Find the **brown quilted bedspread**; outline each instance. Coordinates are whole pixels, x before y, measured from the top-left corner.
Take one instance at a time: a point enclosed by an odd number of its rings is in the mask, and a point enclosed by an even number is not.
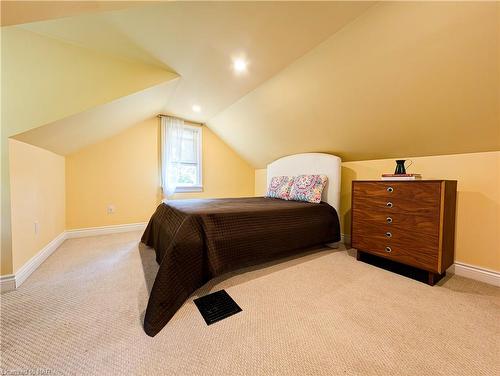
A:
[[[213,277],[246,266],[286,256],[304,249],[322,244],[341,240],[338,216],[334,208],[323,202],[318,204],[257,197],[251,198],[177,200],[160,204],[150,220],[141,240],[147,245],[155,249],[159,269],[150,296],[144,321],[144,331],[151,336],[155,336],[167,323],[190,295]]]

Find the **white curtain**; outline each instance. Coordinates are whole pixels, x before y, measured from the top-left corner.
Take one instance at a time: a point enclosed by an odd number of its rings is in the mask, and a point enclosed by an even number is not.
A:
[[[180,165],[182,146],[182,140],[184,121],[177,118],[162,116],[161,121],[160,133],[161,135],[161,185],[164,197],[164,198],[175,193],[180,172]]]

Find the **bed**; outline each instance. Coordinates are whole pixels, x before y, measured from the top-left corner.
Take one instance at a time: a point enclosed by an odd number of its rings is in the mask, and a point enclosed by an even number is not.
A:
[[[160,204],[151,218],[140,241],[155,250],[159,268],[150,295],[144,321],[144,331],[150,336],[154,336],[163,328],[192,293],[215,276],[244,267],[287,256],[318,246],[339,241],[340,233],[338,214],[340,183],[340,159],[333,155],[318,153],[305,153],[282,158],[268,165],[267,172],[268,183],[273,176],[311,174],[323,174],[328,176],[328,182],[322,194],[322,202],[317,204],[260,197],[217,199],[174,200]]]

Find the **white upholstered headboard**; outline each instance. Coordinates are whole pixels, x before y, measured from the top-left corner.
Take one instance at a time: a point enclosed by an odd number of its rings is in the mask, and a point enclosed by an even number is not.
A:
[[[272,177],[276,176],[291,175],[293,176],[307,174],[322,174],[328,176],[328,181],[322,195],[322,200],[328,203],[332,206],[339,212],[340,197],[341,159],[333,155],[322,153],[303,153],[287,156],[279,159],[271,163],[267,166],[267,182],[268,186]]]

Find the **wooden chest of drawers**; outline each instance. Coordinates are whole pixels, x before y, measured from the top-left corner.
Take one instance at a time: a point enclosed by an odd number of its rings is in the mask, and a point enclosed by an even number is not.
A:
[[[351,239],[352,247],[358,249],[358,259],[365,252],[419,268],[428,272],[428,282],[431,286],[444,276],[446,269],[454,263],[454,241],[456,194],[456,181],[442,180],[421,180],[417,181],[352,181],[352,226]]]

